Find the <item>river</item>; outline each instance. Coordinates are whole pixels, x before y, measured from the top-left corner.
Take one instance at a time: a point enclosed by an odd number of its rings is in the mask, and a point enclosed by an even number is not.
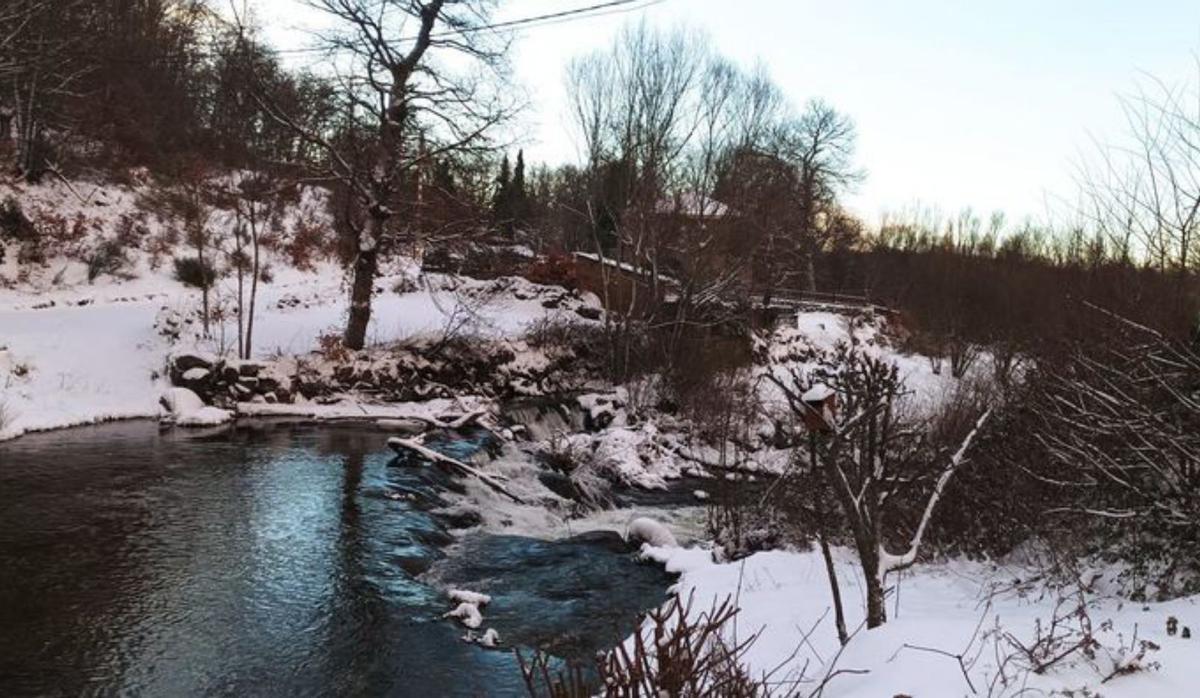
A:
[[[524,694],[512,647],[544,647],[561,657],[582,660],[630,633],[637,613],[662,602],[671,579],[662,569],[606,544],[478,533],[455,536],[446,521],[430,511],[444,494],[446,476],[435,468],[402,466],[385,446],[386,434],[367,427],[264,424],[203,435],[137,421],[29,435],[0,447],[0,695],[331,696],[336,695],[506,696]],[[499,631],[505,648],[490,650],[462,641],[463,627],[440,616],[449,609],[446,586],[484,590],[495,598],[485,610],[485,625]]]

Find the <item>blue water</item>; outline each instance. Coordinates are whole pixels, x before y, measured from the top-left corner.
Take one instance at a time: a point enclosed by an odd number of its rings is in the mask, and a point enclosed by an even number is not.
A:
[[[511,645],[546,647],[560,656],[582,659],[629,633],[637,612],[661,603],[669,580],[663,570],[603,546],[580,542],[551,543],[513,536],[474,535],[453,546],[447,522],[430,511],[444,500],[448,476],[439,469],[402,464],[385,446],[386,435],[368,428],[267,425],[199,437],[181,430],[162,432],[152,423],[136,422],[31,435],[0,447],[0,696],[97,694],[275,696],[377,695],[420,696],[522,695],[523,691]],[[437,561],[439,582],[488,591],[494,598],[484,625],[498,629],[509,649],[487,650],[461,641],[462,627],[439,617],[451,606],[425,572]],[[478,447],[477,443],[449,439],[436,446],[461,458]]]

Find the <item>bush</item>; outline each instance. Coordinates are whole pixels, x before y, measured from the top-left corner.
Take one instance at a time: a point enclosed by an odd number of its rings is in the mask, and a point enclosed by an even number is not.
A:
[[[31,222],[22,210],[18,201],[14,197],[10,196],[0,203],[0,236],[15,241],[28,241],[36,238],[36,230]]]
[[[329,332],[319,335],[317,339],[318,352],[327,360],[338,363],[343,363],[349,359],[351,355],[350,351],[345,346],[341,334],[334,332]]]
[[[121,241],[114,239],[102,241],[86,258],[88,283],[93,283],[100,275],[105,274],[116,277],[128,277],[126,271],[131,262]]]
[[[744,657],[756,639],[756,634],[739,641],[734,620],[739,610],[730,598],[704,612],[693,613],[693,596],[685,602],[677,594],[661,608],[648,612],[640,620],[630,648],[623,645],[597,656],[595,670],[598,686],[590,684],[582,667],[574,666],[561,671],[552,670],[548,656],[539,652],[527,660],[520,652],[516,652],[529,695],[561,698],[583,698],[593,696],[719,696],[734,698],[771,695],[768,676],[756,681],[745,666]]]
[[[546,315],[532,322],[527,326],[523,338],[531,347],[538,348],[570,349],[580,343],[594,340],[588,336],[589,328],[565,318]]]
[[[218,277],[217,269],[209,261],[196,257],[179,257],[174,260],[174,278],[185,285],[200,289],[207,289],[212,287]]]

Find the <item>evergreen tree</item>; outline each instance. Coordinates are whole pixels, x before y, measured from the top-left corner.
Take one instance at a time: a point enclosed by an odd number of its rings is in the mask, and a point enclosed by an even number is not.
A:
[[[509,210],[511,221],[507,232],[511,235],[513,230],[521,228],[526,223],[528,204],[525,179],[525,164],[523,156],[523,150],[519,150],[512,178],[509,194]]]
[[[492,216],[494,228],[507,234],[511,232],[512,216],[510,191],[511,187],[510,164],[506,154],[502,161],[501,168],[496,180],[496,187],[492,201]]]

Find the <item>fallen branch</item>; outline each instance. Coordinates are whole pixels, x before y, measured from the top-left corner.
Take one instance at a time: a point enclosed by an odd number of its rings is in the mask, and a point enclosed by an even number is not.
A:
[[[480,470],[458,460],[444,455],[427,447],[413,439],[406,439],[398,437],[390,437],[387,442],[388,446],[398,453],[409,451],[413,452],[433,462],[449,466],[463,474],[475,477],[494,490],[519,504],[526,504],[524,500],[512,493],[506,488],[494,477],[485,473]]]

